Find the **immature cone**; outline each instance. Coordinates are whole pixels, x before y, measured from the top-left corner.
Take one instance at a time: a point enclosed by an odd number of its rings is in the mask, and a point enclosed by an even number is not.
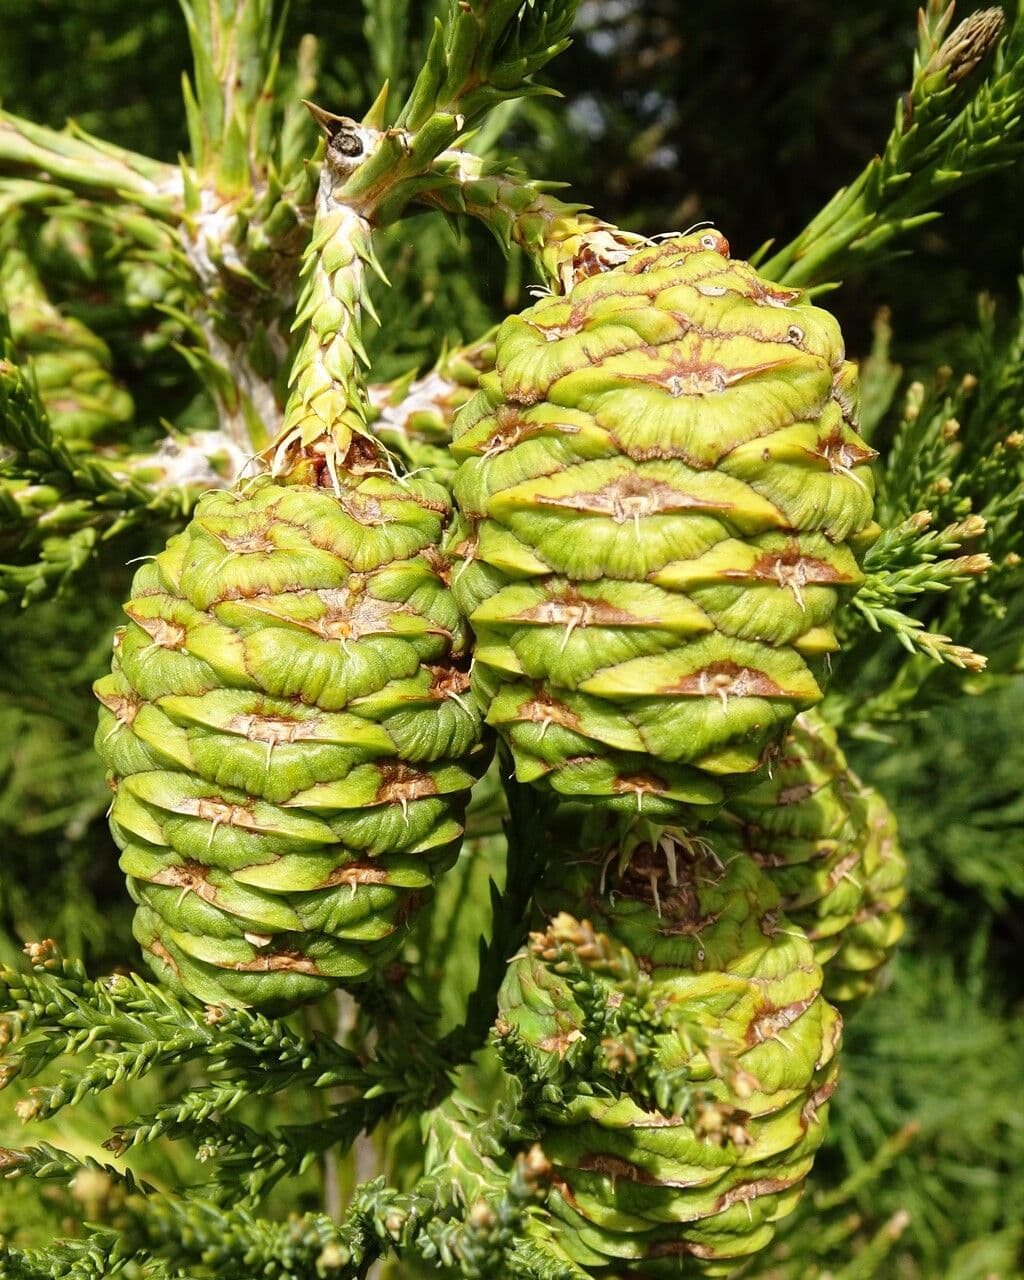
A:
[[[820,700],[837,603],[862,581],[857,557],[873,536],[871,451],[856,433],[856,377],[833,317],[759,277],[747,263],[726,261],[726,241],[707,230],[643,249],[618,269],[584,280],[566,298],[548,297],[500,326],[496,369],[456,420],[453,449],[461,464],[453,486],[462,520],[451,547],[462,562],[452,584],[476,634],[474,692],[513,751],[518,778],[656,817],[710,817],[735,782],[759,768],[796,713]]]
[[[904,929],[896,908],[902,899],[905,864],[897,842],[895,822],[884,801],[851,772],[833,730],[812,712],[796,719],[769,773],[753,789],[733,798],[710,832],[721,857],[735,850],[753,858],[777,887],[786,916],[805,930],[814,947],[817,960],[826,967],[826,987],[832,999],[845,1000],[864,993],[852,978],[840,981],[828,965],[877,970]]]
[[[363,433],[366,401],[358,370],[363,263],[372,260],[367,224],[334,195],[360,151],[357,129],[330,137],[298,322],[310,326],[293,371],[293,391],[279,442],[267,451],[284,483],[265,478],[232,493],[210,493],[201,500],[187,529],[135,577],[127,627],[116,638],[113,674],[96,686],[103,708],[97,741],[116,791],[110,819],[138,909],[134,932],[166,981],[208,1002],[278,1009],[366,976],[398,948],[403,920],[457,853],[468,790],[486,762],[469,696],[467,637],[447,583],[439,547],[451,512],[444,488],[420,477],[395,478],[379,445]]]
[[[208,1002],[274,1007],[321,993],[340,981],[362,979],[399,945],[399,927],[421,894],[456,857],[464,807],[480,755],[478,723],[466,707],[465,636],[435,552],[449,510],[442,489],[427,483],[367,475],[338,497],[329,490],[260,482],[243,493],[211,493],[200,501],[189,527],[135,577],[126,628],[116,637],[113,673],[96,684],[103,708],[96,742],[116,787],[110,820],[137,910],[135,934],[162,977]]]
[[[0,310],[7,316],[16,352],[29,368],[56,435],[68,440],[88,440],[123,427],[132,420],[134,409],[130,395],[115,380],[111,372],[112,356],[105,342],[80,321],[65,315],[50,301],[27,254],[14,241],[15,224],[6,236],[0,236]]]
[[[541,1113],[541,1147],[554,1169],[548,1219],[536,1229],[550,1246],[597,1276],[723,1275],[771,1240],[776,1222],[794,1208],[825,1131],[827,1101],[835,1087],[841,1020],[821,995],[822,974],[806,936],[778,913],[778,895],[751,860],[736,856],[723,865],[709,853],[680,853],[671,872],[663,857],[639,850],[613,894],[600,893],[598,868],[576,864],[540,902],[572,902],[575,917],[559,914],[512,964],[500,995],[499,1035],[508,1046],[502,1056],[525,1063],[528,1074],[556,1083],[560,1096]],[[624,1036],[615,1020],[625,1009],[640,1009],[640,1032]],[[604,1079],[594,1082],[595,1060],[604,1063]],[[658,1077],[672,1086],[659,1094]]]
[[[858,783],[849,770],[833,730],[811,712],[796,718],[767,774],[752,789],[734,797],[708,834],[722,857],[738,851],[752,858],[773,881],[787,916],[805,930],[822,965],[835,954],[842,930],[852,921],[864,898],[864,880],[861,868],[864,806]]]
[[[842,933],[838,950],[826,969],[825,991],[829,999],[847,1005],[861,1001],[876,990],[885,972],[884,966],[904,934],[906,923],[898,910],[905,897],[906,861],[899,844],[895,817],[882,797],[869,789],[865,797],[866,815],[866,832],[862,858],[865,881],[864,898],[854,918]]]

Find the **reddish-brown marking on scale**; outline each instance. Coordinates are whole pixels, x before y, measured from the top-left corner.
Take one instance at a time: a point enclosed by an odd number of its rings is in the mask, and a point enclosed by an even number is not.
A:
[[[413,615],[414,611],[404,604],[379,600],[368,594],[355,594],[344,588],[327,588],[316,593],[325,609],[320,617],[301,624],[314,631],[325,639],[336,640],[348,639],[359,640],[365,636],[387,634],[391,629],[391,621],[398,614]]]
[[[662,794],[666,789],[666,782],[653,774],[619,774],[612,783],[615,794]]]
[[[181,889],[191,892],[207,903],[215,903],[217,896],[217,890],[208,880],[210,868],[196,861],[189,859],[180,864],[165,867],[147,878],[150,883]]]
[[[641,845],[635,852],[623,876],[622,889],[628,896],[655,907],[654,885],[658,884],[659,932],[664,937],[678,936],[699,937],[702,932],[716,923],[722,913],[714,912],[703,914],[695,883],[698,870],[697,864],[687,860],[684,854],[676,863],[676,884],[669,881],[669,868],[664,855],[651,849],[650,845]],[[708,868],[702,866],[702,874],[707,874]]]
[[[779,913],[777,909],[769,909],[764,912],[758,922],[762,935],[770,939],[774,938],[779,932]],[[798,968],[800,972],[807,973],[811,971],[801,964]]]
[[[790,865],[788,859],[783,855],[766,852],[758,847],[758,843],[764,835],[763,829],[744,826],[743,831],[743,844],[747,855],[751,857],[758,867],[765,869],[772,869]]]
[[[622,264],[616,260],[617,255],[609,258],[604,256],[601,249],[597,244],[585,241],[582,246],[570,260],[571,279],[575,282],[614,270]]]
[[[837,1052],[841,1044],[843,1029],[843,1019],[837,1013],[832,1026],[829,1043],[824,1049],[816,1065],[820,1067]],[[835,1089],[835,1083],[831,1088]]]
[[[572,494],[561,497],[538,496],[535,501],[539,505],[612,518],[621,525],[630,522],[637,516],[642,517],[696,509],[728,512],[733,509],[733,504],[726,502],[713,502],[704,497],[682,492],[667,482],[632,472],[625,472],[593,492]]]
[[[895,847],[895,840],[891,833],[887,833],[881,838],[878,852],[881,861],[887,861],[891,859],[893,855]],[[882,823],[876,823],[875,826],[882,825]]]
[[[855,429],[858,405],[856,388],[855,367],[841,360],[832,381],[832,397],[839,407],[844,419]]]
[[[374,795],[374,803],[381,804],[406,802],[420,798],[437,794],[436,782],[428,775],[420,773],[404,763],[396,761],[383,761],[377,763],[376,768],[381,780]]]
[[[427,667],[430,677],[429,695],[440,702],[453,696],[457,697],[467,693],[471,687],[471,679],[469,673],[454,667]]]
[[[745,1038],[746,1045],[754,1045],[776,1037],[805,1013],[818,997],[816,993],[801,1000],[782,1007],[760,1005],[747,1030]]]
[[[878,456],[876,451],[850,438],[841,428],[836,427],[826,436],[818,438],[812,455],[823,460],[832,468],[840,467],[849,469],[872,460]]]
[[[860,864],[861,858],[861,852],[858,847],[850,852],[831,869],[826,879],[827,891],[834,889],[847,874]]]
[[[428,544],[421,553],[424,561],[437,578],[447,586],[450,585],[452,563],[439,546]]]
[[[721,392],[732,386],[773,371],[784,368],[795,363],[795,358],[779,359],[741,368],[731,368],[716,362],[699,360],[696,356],[692,359],[676,358],[665,368],[653,374],[630,376],[629,380],[665,386],[673,397],[684,395],[702,395],[708,392]]]
[[[707,1260],[713,1259],[717,1256],[714,1247],[684,1240],[677,1240],[653,1243],[648,1250],[646,1256],[650,1258],[691,1256]]]
[[[763,579],[778,582],[782,585],[789,585],[785,580],[788,572],[799,576],[793,579],[798,586],[852,581],[827,562],[803,553],[798,544],[792,543],[783,550],[763,553],[749,569],[725,570],[722,577]]]
[[[578,1164],[580,1170],[594,1172],[616,1178],[621,1177],[640,1184],[650,1186],[666,1186],[679,1185],[659,1179],[647,1171],[628,1161],[606,1153],[589,1153],[581,1158]]]
[[[739,1184],[716,1198],[712,1213],[723,1211],[735,1204],[742,1203],[768,1195],[780,1193],[802,1182],[802,1175],[790,1179],[766,1178]]]
[[[377,497],[348,489],[343,489],[341,494],[337,499],[338,504],[344,514],[365,528],[370,528],[383,524],[392,522],[393,518],[386,515],[385,506]]]
[[[357,475],[376,470],[382,465],[383,451],[381,445],[371,437],[358,433],[353,434],[341,464],[347,472]],[[328,476],[328,481],[333,485]]]
[[[658,689],[658,694],[703,697],[727,696],[787,697],[788,693],[765,673],[736,663],[730,659],[715,662],[682,678],[672,685],[662,686]]]
[[[802,803],[822,788],[813,782],[801,782],[780,790],[775,803],[780,807]]]
[[[573,585],[560,585],[557,589],[557,595],[510,615],[502,620],[504,625],[515,623],[529,623],[582,626],[658,626],[659,618],[644,619],[614,606],[605,599],[585,599]]]
[[[451,506],[446,500],[438,499],[433,500],[423,495],[403,494],[391,500],[398,500],[413,503],[421,509],[437,515],[446,520],[451,516]]]
[[[129,602],[125,607],[125,611],[139,627],[149,635],[153,643],[163,648],[178,650],[184,648],[187,637],[187,629],[184,625],[158,617],[148,617],[134,608],[133,602]]]
[[[788,307],[799,300],[802,291],[773,286],[752,274],[750,281],[751,291],[749,295],[757,305],[768,305],[780,307]]]
[[[565,1056],[572,1044],[583,1038],[583,1032],[577,1027],[570,1030],[553,1034],[540,1041],[537,1047],[542,1051],[555,1054],[561,1059]]]
[[[566,336],[578,334],[589,318],[586,309],[576,306],[571,309],[568,319],[558,322],[546,320],[544,314],[527,317],[527,323],[548,341],[557,341]]]
[[[319,719],[301,720],[278,716],[251,713],[232,716],[225,724],[226,731],[241,735],[252,741],[266,742],[276,745],[315,737],[320,724]]]
[[[204,522],[201,527],[219,542],[228,551],[235,554],[273,553],[279,549],[264,531],[255,530],[238,534],[230,534],[213,529]]]
[[[688,894],[676,892],[671,886],[667,886],[665,896],[661,898],[661,910],[662,918],[658,925],[659,933],[666,937],[678,936],[699,938],[704,930],[715,925],[721,916],[721,912],[710,912],[704,915],[698,915],[699,904],[695,898]],[[653,906],[653,896],[648,891],[647,897]]]
[[[141,699],[125,695],[96,693],[97,698],[106,708],[112,712],[120,723],[128,726],[132,724],[142,705]]]
[[[637,1117],[630,1122],[630,1127],[634,1129],[645,1129],[676,1128],[680,1127],[680,1119],[668,1117],[659,1113],[646,1111],[641,1113],[641,1117]]]
[[[358,640],[367,635],[389,634],[391,619],[398,614],[415,615],[415,610],[403,603],[383,601],[348,588],[340,587],[315,590],[296,590],[274,593],[302,600],[313,597],[325,607],[319,615],[306,618],[290,615],[285,619],[289,626],[299,627],[326,640]],[[274,610],[271,604],[265,611],[273,616]]]
[[[556,1175],[552,1180],[552,1190],[557,1192],[566,1203],[570,1207],[582,1217],[585,1216],[582,1211],[578,1201],[577,1201],[570,1185],[564,1178]]]
[[[320,887],[325,888],[343,884],[347,885],[384,884],[388,882],[388,872],[380,866],[369,862],[352,862],[334,869]]]
[[[880,920],[896,911],[897,905],[884,899],[874,899],[859,909],[853,918],[854,922],[858,924],[864,924]]]
[[[545,421],[534,422],[522,417],[519,410],[503,403],[495,413],[497,428],[482,444],[476,446],[477,452],[486,458],[505,452],[530,439],[542,437],[554,432],[567,435],[577,435],[580,429],[576,426]]]
[[[838,1081],[833,1078],[824,1083],[810,1095],[801,1110],[801,1119],[805,1130],[813,1123],[817,1123],[819,1110],[833,1095],[837,1087]]]
[[[534,684],[534,697],[519,705],[516,720],[539,724],[556,724],[572,730],[579,731],[580,723],[578,715],[556,699],[539,684]]]
[[[479,547],[479,517],[467,515],[466,520],[471,529],[470,534],[453,547],[451,552],[453,559],[469,562],[476,560]]]
[[[289,950],[258,956],[249,961],[239,961],[229,965],[217,966],[243,972],[290,972],[308,975],[317,975],[319,971],[315,961],[294,950]]]
[[[226,802],[220,797],[204,797],[196,799],[186,798],[176,805],[174,811],[198,817],[219,826],[225,824],[251,830],[258,830],[258,825],[253,812],[243,805]]]
[[[169,967],[176,977],[179,975],[179,968],[177,963],[174,958],[158,939],[153,939],[148,945],[148,949],[161,961]]]
[[[546,388],[540,388],[506,387],[504,393],[508,401],[525,407],[529,407],[544,399],[546,394]]]
[[[674,258],[677,254],[680,258],[696,253],[713,252],[727,259],[730,253],[730,245],[725,236],[715,230],[709,230],[689,242],[668,239],[658,246],[657,254],[648,257],[644,263],[637,262],[635,258],[626,264],[624,270],[630,274],[644,273],[661,269],[663,265],[662,258]]]
[[[415,916],[426,897],[425,893],[421,891],[406,892],[400,900],[394,916],[394,928],[392,932],[399,928],[409,919]]]

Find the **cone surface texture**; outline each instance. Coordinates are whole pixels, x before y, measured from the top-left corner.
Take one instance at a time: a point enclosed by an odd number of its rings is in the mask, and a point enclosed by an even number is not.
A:
[[[460,465],[453,485],[461,518],[450,544],[459,563],[452,585],[476,635],[473,687],[487,717],[511,746],[520,781],[546,782],[559,793],[672,820],[710,817],[737,781],[761,767],[795,714],[820,700],[837,605],[861,583],[859,557],[873,536],[871,458],[856,429],[856,377],[833,317],[729,258],[721,235],[706,231],[644,248],[619,269],[581,281],[567,297],[546,297],[498,330],[496,368],[456,419],[453,449]]]
[[[896,835],[895,821],[883,799],[852,773],[832,729],[813,712],[798,716],[769,772],[754,788],[733,798],[710,832],[720,857],[739,852],[752,857],[776,886],[787,917],[804,929],[814,946],[816,957],[826,968],[826,988],[830,999],[843,1001],[865,994],[872,978],[902,934],[904,924],[896,909],[902,900],[905,864]]]
[[[835,1087],[841,1019],[821,995],[822,973],[806,936],[778,913],[778,894],[750,859],[736,856],[723,865],[708,854],[679,856],[670,872],[663,856],[639,851],[611,895],[600,893],[594,867],[578,865],[565,873],[551,900],[574,902],[573,915],[558,914],[511,965],[500,996],[500,1030],[538,1077],[558,1083],[562,1098],[547,1110],[540,1146],[555,1168],[548,1220],[537,1229],[547,1246],[598,1276],[725,1275],[771,1240],[775,1222],[793,1210],[824,1134],[828,1100]],[[624,1036],[615,1020],[624,1017],[641,1028]]]
[[[879,793],[868,788],[866,799],[866,829],[863,850],[864,898],[855,916],[842,933],[838,950],[826,969],[826,993],[829,999],[848,1007],[873,994],[883,980],[886,963],[905,933],[905,921],[899,909],[906,896],[907,863],[900,846],[895,816]]]
[[[483,763],[479,723],[469,703],[465,634],[435,551],[449,514],[447,497],[438,485],[369,473],[352,479],[343,491],[259,481],[241,493],[211,493],[202,499],[189,526],[135,577],[126,626],[115,639],[113,672],[96,685],[102,708],[97,740],[115,791],[110,821],[137,910],[134,930],[160,976],[207,1002],[276,1009],[365,977],[391,955],[414,904],[456,856],[468,790]]]

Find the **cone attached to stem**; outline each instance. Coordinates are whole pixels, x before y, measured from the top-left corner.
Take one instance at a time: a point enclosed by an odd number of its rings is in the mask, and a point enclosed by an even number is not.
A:
[[[408,913],[457,854],[468,791],[487,761],[469,691],[467,636],[446,581],[440,546],[451,512],[446,491],[428,480],[399,476],[381,445],[368,436],[360,325],[366,303],[364,265],[373,263],[369,225],[343,200],[344,183],[364,154],[360,126],[316,110],[328,142],[297,325],[307,325],[281,434],[265,453],[270,474],[233,492],[207,494],[186,530],[136,576],[125,627],[115,640],[114,672],[96,686],[103,707],[97,741],[116,791],[110,819],[137,907],[136,935],[164,979],[208,1002],[279,1009],[373,973],[397,948]]]

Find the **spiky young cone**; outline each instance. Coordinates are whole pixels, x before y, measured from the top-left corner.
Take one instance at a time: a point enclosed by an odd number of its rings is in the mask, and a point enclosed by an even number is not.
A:
[[[278,1009],[369,974],[399,946],[402,924],[434,879],[456,857],[469,788],[484,763],[479,721],[468,700],[467,641],[438,550],[450,513],[449,498],[438,484],[393,474],[381,447],[365,434],[366,398],[359,367],[364,262],[372,260],[368,226],[335,195],[362,152],[358,132],[322,115],[330,137],[298,321],[309,326],[293,374],[293,391],[279,443],[269,450],[274,474],[235,491],[207,494],[186,530],[136,576],[125,629],[116,638],[113,674],[96,686],[103,707],[97,741],[116,790],[110,820],[137,908],[135,932],[155,970],[170,983],[210,1002]]]
[[[644,248],[615,270],[579,282],[567,298],[548,297],[500,326],[496,370],[456,420],[453,449],[461,464],[453,486],[462,521],[451,546],[461,563],[452,583],[476,634],[474,690],[490,721],[510,743],[520,780],[545,782],[559,792],[674,820],[712,815],[734,783],[758,769],[797,712],[818,702],[827,656],[837,646],[832,624],[837,604],[862,580],[857,557],[873,535],[871,451],[856,433],[856,379],[834,318],[728,258],[722,235],[705,231]]]
[[[511,965],[500,995],[499,1046],[511,1069],[543,1084],[539,1114],[542,1150],[555,1168],[548,1219],[537,1232],[594,1276],[723,1274],[771,1240],[776,1222],[794,1208],[824,1132],[827,1102],[835,1086],[841,1020],[821,995],[822,975],[807,937],[779,913],[777,892],[750,859],[736,855],[722,864],[709,851],[680,853],[671,880],[663,857],[639,849],[611,894],[600,890],[600,865],[576,863],[539,894],[542,909],[569,906],[574,915],[558,914]]]
[[[858,1003],[873,993],[883,979],[886,963],[905,932],[905,921],[899,909],[906,895],[907,863],[899,844],[895,817],[883,798],[868,788],[865,796],[866,826],[862,857],[865,893],[857,913],[841,934],[839,947],[826,969],[826,993],[829,999],[847,1006]]]

